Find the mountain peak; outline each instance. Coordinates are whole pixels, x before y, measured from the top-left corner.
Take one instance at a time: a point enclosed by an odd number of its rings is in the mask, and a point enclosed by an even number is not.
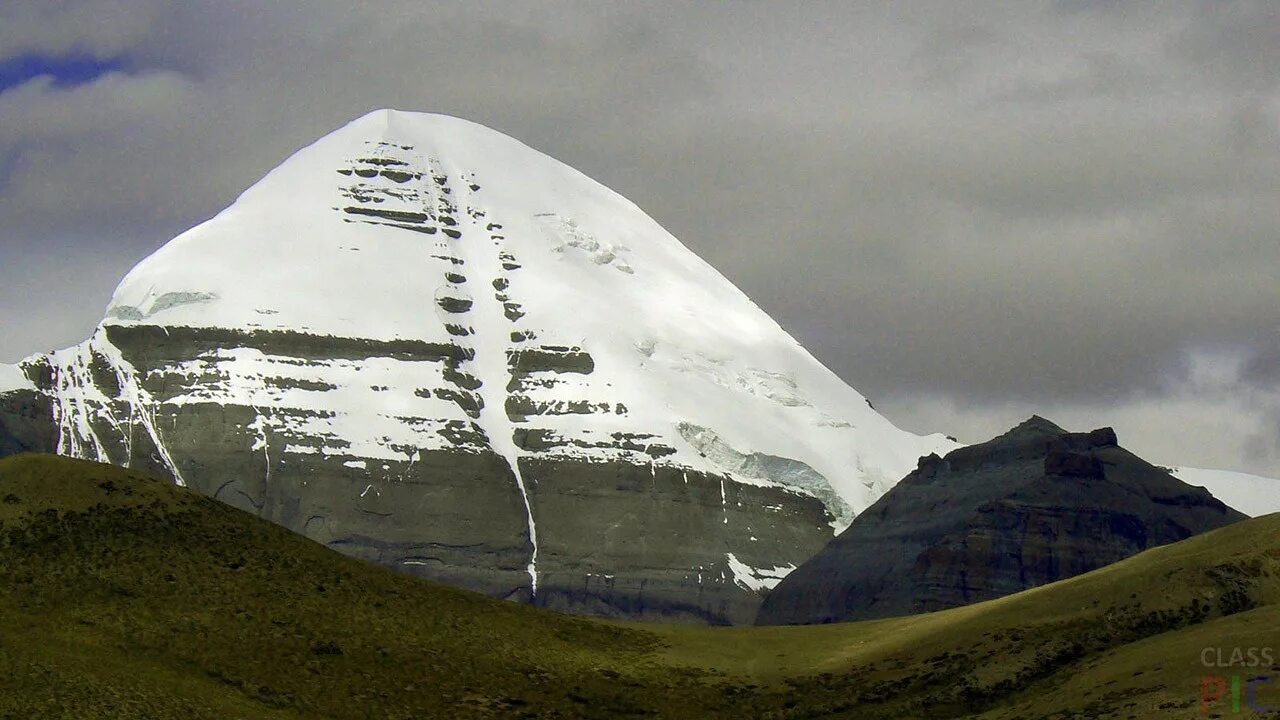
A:
[[[413,572],[555,607],[632,616],[686,613],[716,623],[745,619],[769,588],[902,477],[920,455],[955,447],[942,436],[919,437],[897,429],[805,350],[746,296],[628,200],[575,170],[493,129],[450,116],[382,109],[357,119],[294,154],[212,219],[180,235],[133,269],[117,288],[104,322],[83,345],[29,361],[29,377],[44,378],[39,397],[61,454],[149,468],[341,550]]]
[[[1067,430],[1047,419],[1037,414],[1032,416],[995,439],[1019,437],[1044,436],[1053,436],[1067,434]]]
[[[1118,446],[1113,429],[1101,428],[1085,433],[1069,433],[1044,418],[1034,416],[993,441],[954,450],[943,459],[930,458],[873,505],[818,554],[782,581],[763,603],[760,622],[829,622],[933,611],[997,597],[1099,568],[1151,547],[1175,541],[1244,518],[1202,488],[1194,488]]]

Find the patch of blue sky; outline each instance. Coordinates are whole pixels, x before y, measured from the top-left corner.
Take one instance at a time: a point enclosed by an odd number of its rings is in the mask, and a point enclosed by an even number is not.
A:
[[[0,93],[23,84],[36,77],[47,76],[52,77],[54,86],[65,88],[88,83],[106,74],[124,69],[124,63],[118,58],[103,59],[85,55],[52,56],[39,54],[24,54],[0,59]]]

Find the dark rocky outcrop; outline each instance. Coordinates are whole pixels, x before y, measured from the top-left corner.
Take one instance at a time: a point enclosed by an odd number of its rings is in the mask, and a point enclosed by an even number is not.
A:
[[[0,394],[0,457],[26,452],[53,453],[57,447],[56,428],[50,419],[52,415],[51,399],[46,395],[33,390],[18,390]]]
[[[1153,546],[1169,543],[1243,519],[1244,515],[1228,507],[1201,488],[1190,486],[1120,447],[1111,428],[1073,434],[1042,418],[1035,417],[988,442],[920,459],[918,468],[860,516],[822,551],[788,576],[766,599],[757,618],[757,624],[798,624],[867,619],[931,611],[991,599],[1100,568]]]

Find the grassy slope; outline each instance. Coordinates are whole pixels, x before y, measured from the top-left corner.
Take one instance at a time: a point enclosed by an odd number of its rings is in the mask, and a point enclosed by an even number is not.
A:
[[[505,603],[400,575],[343,557],[253,517],[149,477],[106,466],[41,456],[0,459],[0,717],[311,718],[544,717],[957,717],[1195,717],[1202,647],[1280,646],[1280,515],[1252,520],[1172,546],[1153,550],[1097,572],[992,602],[918,617],[816,627],[716,628],[602,623]],[[1262,696],[1280,706],[1280,684]]]

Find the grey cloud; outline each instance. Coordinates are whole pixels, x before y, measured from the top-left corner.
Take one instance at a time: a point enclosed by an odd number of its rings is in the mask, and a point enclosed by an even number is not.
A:
[[[1254,353],[1245,364],[1242,373],[1242,379],[1247,382],[1262,387],[1280,389],[1280,317],[1277,317],[1277,323],[1270,338],[1262,338],[1263,342],[1271,341]]]
[[[1183,61],[1209,81],[1235,91],[1274,92],[1280,85],[1280,77],[1274,70],[1280,66],[1280,5],[1266,0],[1230,0],[1226,2],[1200,0],[1192,4],[1193,10],[1180,32],[1168,37],[1167,48],[1170,56]]]
[[[498,128],[568,163],[628,196],[746,291],[818,356],[895,419],[918,430],[943,430],[978,440],[1034,411],[1082,420],[1116,415],[1158,452],[1166,435],[1207,449],[1189,453],[1224,466],[1261,468],[1278,452],[1262,439],[1246,450],[1241,436],[1270,437],[1264,408],[1251,403],[1249,390],[1276,379],[1266,360],[1212,395],[1186,389],[1188,352],[1204,347],[1251,347],[1276,333],[1274,276],[1280,257],[1280,105],[1275,80],[1274,6],[1266,3],[1025,3],[995,11],[988,2],[956,2],[882,6],[648,3],[380,3],[376,12],[353,12],[346,2],[62,3],[56,20],[31,6],[0,8],[0,55],[80,49],[125,59],[126,72],[63,90],[35,82],[0,94],[0,313],[12,318],[0,340],[0,360],[72,340],[98,317],[116,279],[135,261],[186,227],[208,217],[298,147],[376,106],[449,112]],[[63,287],[66,267],[92,266],[60,301],[35,288]],[[1166,417],[1172,411],[1223,422],[1187,422],[1203,439],[1189,441]]]
[[[12,0],[0,8],[0,57],[29,53],[59,55],[80,53],[103,57],[111,57],[131,49],[138,43],[145,41],[154,27],[169,11],[166,0],[97,0],[91,3],[80,0]]]

